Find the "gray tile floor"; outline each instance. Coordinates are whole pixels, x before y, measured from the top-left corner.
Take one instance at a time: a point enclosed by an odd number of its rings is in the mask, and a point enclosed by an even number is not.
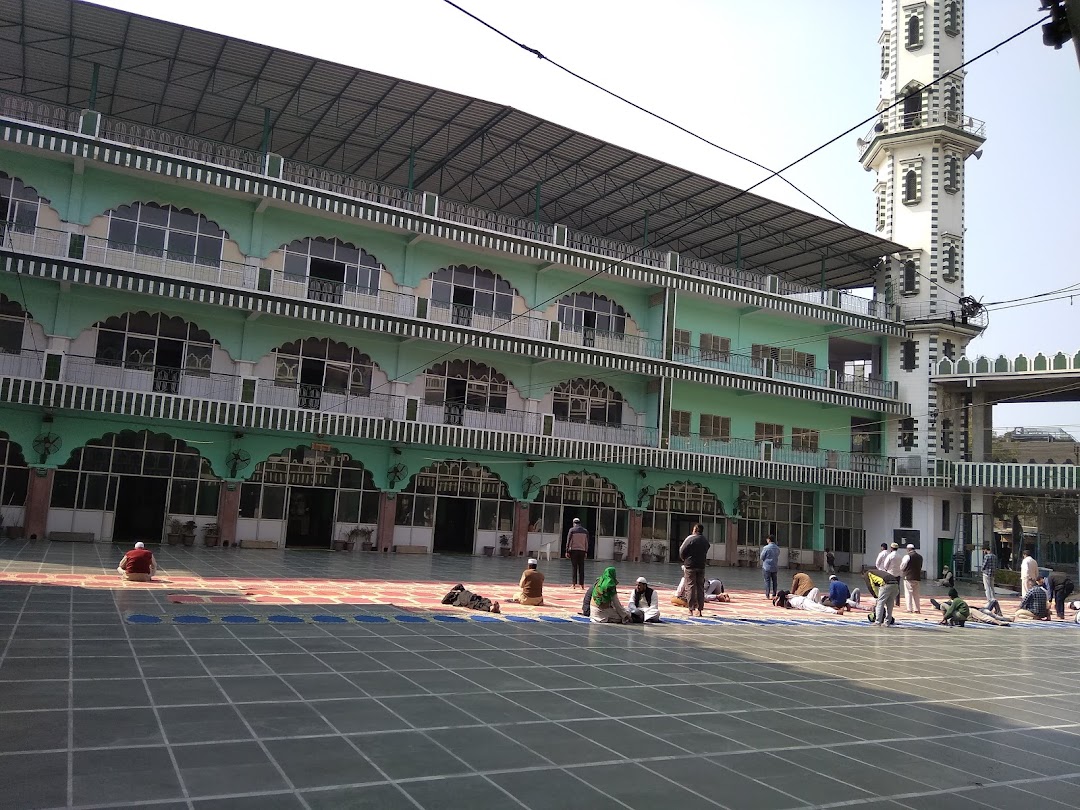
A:
[[[1080,627],[947,630],[836,625],[607,627],[572,624],[459,623],[137,625],[123,619],[132,612],[177,611],[151,594],[0,585],[0,807],[295,808],[656,808],[669,803],[740,810],[843,806],[874,810],[1065,808],[1080,804],[1080,707],[1074,702],[1080,675],[1065,670],[1080,648]],[[324,568],[335,576],[507,580],[517,575],[519,563],[484,560],[366,560],[327,555],[182,550],[160,555],[170,569],[305,578]],[[0,543],[0,570],[94,570],[114,560],[115,549]],[[671,578],[669,567],[650,566],[653,579]]]

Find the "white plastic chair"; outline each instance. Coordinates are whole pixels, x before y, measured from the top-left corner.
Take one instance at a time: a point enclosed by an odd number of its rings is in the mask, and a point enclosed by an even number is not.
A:
[[[552,539],[541,545],[537,553],[537,559],[541,559],[542,554],[546,560],[550,561],[551,557],[552,547],[556,544],[557,540],[556,539]]]

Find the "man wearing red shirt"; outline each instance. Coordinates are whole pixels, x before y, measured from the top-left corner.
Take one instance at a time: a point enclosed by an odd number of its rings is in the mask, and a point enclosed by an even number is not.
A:
[[[126,581],[149,582],[156,570],[155,560],[151,551],[146,550],[143,542],[136,542],[134,549],[125,554],[117,570]]]

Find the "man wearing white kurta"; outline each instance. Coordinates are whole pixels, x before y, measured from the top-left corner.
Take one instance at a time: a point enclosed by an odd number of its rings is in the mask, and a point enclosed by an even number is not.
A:
[[[645,577],[639,577],[636,582],[635,588],[630,597],[627,607],[632,623],[657,623],[661,622],[657,592],[649,586]]]
[[[1031,555],[1031,551],[1025,548],[1023,552],[1023,557],[1020,569],[1021,599],[1023,599],[1039,578],[1038,566],[1037,562]]]

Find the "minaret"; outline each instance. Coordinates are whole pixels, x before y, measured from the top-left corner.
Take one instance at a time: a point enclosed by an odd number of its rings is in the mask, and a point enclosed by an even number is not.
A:
[[[964,71],[959,71],[932,85],[935,80],[963,64],[963,0],[882,0],[879,118],[872,130],[858,143],[862,167],[876,173],[876,229],[882,235],[910,249],[882,267],[877,280],[877,295],[900,306],[908,337],[889,339],[885,367],[889,379],[898,381],[900,398],[911,405],[910,421],[890,421],[882,436],[887,454],[898,458],[897,475],[932,476],[937,459],[963,459],[966,430],[963,402],[942,401],[929,379],[932,369],[942,357],[958,357],[986,324],[973,299],[965,299],[964,234],[964,197],[966,161],[973,155],[978,158],[985,138],[984,123],[967,115],[964,103]],[[914,482],[912,526],[919,532],[924,559],[937,568],[935,538],[952,536],[961,504],[949,491],[928,489],[925,482]],[[950,500],[948,528],[943,527],[943,500]]]

